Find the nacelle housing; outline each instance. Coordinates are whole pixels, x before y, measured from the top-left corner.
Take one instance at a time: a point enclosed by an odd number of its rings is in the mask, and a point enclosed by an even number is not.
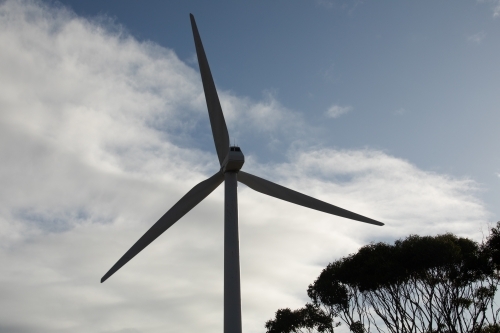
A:
[[[224,160],[222,166],[222,171],[225,172],[238,172],[242,167],[244,163],[244,156],[239,147],[235,146],[231,146],[229,150],[228,154]]]

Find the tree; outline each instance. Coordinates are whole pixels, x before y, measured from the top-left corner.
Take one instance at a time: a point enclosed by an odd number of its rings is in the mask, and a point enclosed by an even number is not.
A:
[[[495,305],[494,298],[499,283],[500,253],[500,221],[483,244],[449,234],[434,236],[411,236],[397,241],[392,245],[385,243],[375,243],[363,247],[356,253],[330,263],[308,289],[309,303],[303,308],[298,310],[282,309],[277,311],[275,318],[266,323],[267,333],[334,332],[334,328],[343,323],[354,333],[375,332],[408,333],[412,332],[431,333],[500,333],[499,310]]]

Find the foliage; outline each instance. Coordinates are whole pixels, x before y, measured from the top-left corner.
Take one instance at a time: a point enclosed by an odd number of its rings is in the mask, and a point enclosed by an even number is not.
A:
[[[392,245],[385,243],[375,243],[362,247],[358,252],[333,262],[326,267],[314,283],[309,286],[308,295],[312,302],[300,310],[281,309],[276,312],[276,317],[266,323],[267,333],[331,332],[343,322],[354,333],[372,332],[471,333],[500,333],[499,310],[495,305],[494,298],[499,283],[500,253],[500,221],[483,244],[449,234],[434,236],[411,236],[397,241]]]
[[[268,333],[297,333],[305,331],[309,332],[314,331],[324,333],[333,333],[333,326],[332,319],[324,314],[318,307],[308,303],[304,308],[293,311],[288,308],[278,310],[276,314],[276,320],[267,322],[266,327]]]

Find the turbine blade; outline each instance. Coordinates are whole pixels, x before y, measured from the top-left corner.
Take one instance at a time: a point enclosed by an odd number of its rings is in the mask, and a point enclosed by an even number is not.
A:
[[[238,180],[254,190],[273,197],[309,208],[346,218],[380,226],[384,225],[383,223],[355,213],[330,204],[279,185],[242,171],[238,171]]]
[[[202,80],[211,126],[215,145],[217,153],[221,166],[229,150],[229,135],[217,92],[209,66],[208,62],[196,24],[194,17],[191,13],[190,16],[191,23],[200,72]]]
[[[198,184],[194,187],[185,195],[168,211],[129,249],[101,279],[101,284],[106,280],[147,246],[205,198],[221,184],[224,179],[223,173],[219,172],[208,179]]]

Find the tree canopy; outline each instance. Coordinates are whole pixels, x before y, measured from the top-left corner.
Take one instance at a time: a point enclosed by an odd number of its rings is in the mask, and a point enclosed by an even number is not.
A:
[[[275,318],[266,323],[267,333],[332,332],[340,325],[346,325],[353,333],[376,332],[407,333],[419,332],[424,333],[500,333],[499,309],[494,300],[499,281],[500,255],[500,221],[484,242],[480,243],[448,233],[436,236],[423,236],[411,235],[392,244],[374,243],[360,248],[358,252],[330,263],[308,289],[309,303],[299,310],[281,309],[276,312]]]

